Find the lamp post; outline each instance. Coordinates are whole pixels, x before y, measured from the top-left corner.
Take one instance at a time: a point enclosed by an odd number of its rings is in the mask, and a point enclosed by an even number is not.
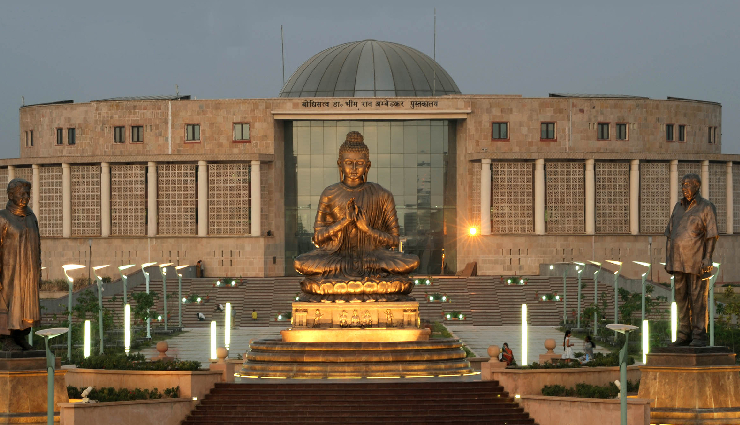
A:
[[[714,288],[716,280],[719,274],[720,263],[712,263],[716,270],[714,274],[709,278],[709,316],[710,338],[710,346],[714,346],[715,338],[715,334],[714,330],[715,326],[715,311],[714,292]]]
[[[164,328],[166,332],[168,329],[167,304],[167,299],[166,276],[167,272],[166,270],[167,266],[172,266],[172,262],[159,265],[163,281],[164,308]]]
[[[72,303],[73,285],[74,279],[68,275],[68,271],[84,268],[86,266],[73,264],[69,264],[63,266],[64,273],[67,278],[69,287],[68,298],[68,336],[67,340],[68,344],[68,360],[72,361],[71,360],[71,350],[72,320]]]
[[[123,273],[123,270],[125,270],[131,267],[135,267],[135,264],[131,264],[127,265],[119,266],[118,268],[121,275],[123,286],[123,301],[124,305],[128,302],[127,299],[127,282],[128,276]]]
[[[622,265],[623,263],[620,261],[610,260],[606,260],[607,262],[620,266],[614,273],[614,323],[618,323],[618,278],[621,271]],[[615,341],[616,343],[616,330],[614,333]]]
[[[675,342],[677,338],[677,309],[675,301],[675,286],[674,275],[671,275],[670,279],[671,283],[670,299],[671,313],[671,341]],[[667,264],[662,261],[660,264],[664,266]]]
[[[145,269],[146,267],[151,266],[157,264],[156,262],[148,262],[150,263],[145,263],[141,265],[142,272],[145,277],[145,284],[146,293],[149,294],[150,292],[150,275]],[[148,314],[147,315],[147,339],[151,339],[151,319]],[[147,313],[149,313],[149,311],[147,308]]]
[[[55,357],[49,348],[49,339],[50,339],[68,332],[68,329],[62,328],[50,328],[42,330],[36,332],[36,334],[44,338],[46,353],[47,377],[47,425],[54,425],[54,385]]]
[[[580,262],[575,262],[576,266],[578,284],[577,293],[577,323],[576,327],[579,329],[581,328],[580,324],[581,314],[581,292],[582,288],[581,279],[581,275],[584,269],[585,264]]]
[[[646,363],[646,356],[649,350],[649,329],[645,315],[646,280],[647,276],[651,268],[651,264],[637,261],[633,261],[633,263],[649,268],[646,272],[642,274],[641,279],[641,287],[642,291],[641,302],[641,318],[643,338],[642,337],[643,345],[642,349],[643,353],[643,363]]]
[[[182,297],[182,274],[178,271],[188,266],[182,265],[180,266],[176,266],[175,268],[178,278],[178,326],[181,331],[182,325],[182,301],[181,303]]]
[[[620,351],[619,357],[620,367],[620,395],[621,425],[627,425],[627,371],[628,349],[629,333],[639,328],[631,325],[617,324],[608,324],[607,328],[625,335],[625,342],[623,347]]]
[[[108,264],[103,266],[99,266],[93,267],[93,272],[96,278],[96,282],[98,287],[98,302],[99,312],[98,316],[99,334],[99,345],[100,343],[99,352],[102,355],[104,351],[104,340],[103,317],[102,294],[103,288],[103,284],[102,277],[97,274],[97,270],[108,267]]]
[[[598,335],[598,319],[597,315],[598,305],[598,275],[601,270],[601,263],[589,260],[589,262],[595,265],[599,266],[599,270],[594,272],[594,303],[595,307],[594,316],[593,322],[594,324],[593,328],[594,336]]]

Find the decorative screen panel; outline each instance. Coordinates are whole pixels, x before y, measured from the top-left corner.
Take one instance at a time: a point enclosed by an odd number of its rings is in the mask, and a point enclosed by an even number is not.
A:
[[[546,164],[546,207],[548,215],[547,226],[547,233],[585,233],[585,211],[584,162],[552,162]]]
[[[98,236],[101,234],[100,229],[101,207],[100,190],[101,167],[96,165],[94,166],[71,166],[71,203],[72,215],[71,232],[72,236]]]
[[[726,163],[709,163],[709,200],[716,206],[717,220],[717,224],[719,233],[727,233],[727,186]]]
[[[595,166],[595,233],[600,234],[610,234],[629,233],[629,186],[629,163],[597,162]]]
[[[146,165],[111,165],[111,234],[117,236],[142,236],[146,234],[146,216],[147,212],[146,193]]]
[[[670,215],[670,175],[668,163],[640,163],[640,233],[653,234],[663,234],[666,228]]]
[[[158,235],[196,235],[196,211],[197,207],[196,194],[196,164],[162,164],[157,166],[158,184]]]
[[[693,162],[679,162],[677,168],[677,179],[678,177],[677,187],[678,193],[677,198],[679,201],[683,198],[682,187],[681,188],[682,179],[685,175],[691,173],[699,175],[701,178],[701,163]]]
[[[480,223],[481,219],[480,215],[481,211],[480,191],[481,189],[480,185],[481,179],[481,165],[477,163],[472,163],[473,171],[472,182],[471,186],[469,210],[470,212],[470,223]]]
[[[208,207],[209,235],[245,235],[250,233],[250,186],[251,166],[247,163],[238,163],[234,164],[208,164]]]
[[[15,178],[21,178],[29,182],[32,182],[32,177],[33,173],[32,168],[16,168],[15,171]]]
[[[38,216],[40,235],[43,237],[62,237],[63,215],[62,188],[62,167],[39,167],[39,218]]]
[[[4,185],[3,186],[3,187],[7,187],[8,182],[9,184],[8,176],[8,172],[7,168],[2,168],[4,169],[0,169],[0,184]]]
[[[500,234],[505,233],[532,233],[534,229],[533,208],[533,163],[529,162],[514,163],[510,162],[492,162],[491,201],[491,232]]]
[[[740,233],[740,164],[733,163],[733,170],[732,177],[733,181],[733,233]]]

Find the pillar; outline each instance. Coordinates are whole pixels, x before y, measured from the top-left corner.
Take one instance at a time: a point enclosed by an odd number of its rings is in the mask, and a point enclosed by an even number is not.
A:
[[[727,209],[726,207],[727,219],[727,235],[733,234],[734,220],[734,205],[733,182],[733,176],[732,161],[728,161],[726,164],[726,201]]]
[[[250,189],[251,193],[250,217],[251,227],[251,236],[261,236],[261,186],[260,163],[257,159],[256,160],[251,161],[251,185]]]
[[[40,215],[40,166],[37,164],[33,164],[32,169],[31,206],[35,216],[39,219]]]
[[[71,221],[72,217],[71,204],[71,173],[70,164],[66,163],[62,163],[62,203],[63,205],[62,236],[66,238],[71,237]]]
[[[197,186],[198,194],[198,236],[203,237],[207,236],[208,228],[208,208],[207,210],[208,202],[208,174],[206,161],[200,160],[198,163],[198,188]]]
[[[586,159],[585,164],[585,231],[587,235],[595,235],[595,172],[594,168],[595,164],[595,159]]]
[[[669,199],[670,212],[672,213],[673,209],[678,201],[679,186],[678,167],[678,160],[671,160],[670,163],[669,181],[670,201]]]
[[[701,166],[701,181],[702,179],[701,188],[701,196],[706,199],[709,199],[709,160],[703,160]]]
[[[491,235],[491,159],[482,159],[481,164],[480,200],[480,227],[481,235]]]
[[[630,234],[635,235],[639,235],[639,188],[640,190],[639,181],[640,176],[639,171],[639,160],[632,160],[630,164],[630,201],[629,205],[630,217]]]
[[[544,159],[537,159],[535,163],[535,234],[540,235],[545,235],[545,163]]]
[[[9,165],[7,171],[8,169],[8,180],[5,185],[15,178],[15,166],[11,165]]]
[[[111,232],[111,181],[110,164],[102,161],[101,166],[101,236],[106,237],[110,236]]]
[[[147,177],[148,181],[148,199],[147,203],[148,209],[148,237],[155,237],[157,234],[157,218],[158,214],[157,203],[157,162],[148,162],[148,173]]]

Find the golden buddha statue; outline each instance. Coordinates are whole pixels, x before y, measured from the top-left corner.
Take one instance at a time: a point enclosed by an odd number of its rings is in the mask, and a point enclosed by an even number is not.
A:
[[[399,245],[399,228],[394,198],[391,192],[372,182],[367,182],[367,174],[370,168],[369,150],[361,133],[354,131],[347,134],[346,139],[339,149],[338,167],[341,181],[324,189],[321,195],[315,221],[313,242],[317,249],[298,256],[294,262],[295,270],[305,276],[300,286],[310,301],[397,301],[409,299],[408,295],[413,288],[413,281],[407,276],[419,266],[418,256],[390,250]]]

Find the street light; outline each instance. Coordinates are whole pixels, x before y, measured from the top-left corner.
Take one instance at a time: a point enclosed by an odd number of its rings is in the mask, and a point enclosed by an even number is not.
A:
[[[623,333],[625,336],[625,343],[619,354],[620,370],[620,395],[621,425],[627,425],[627,371],[628,349],[629,333],[639,328],[635,327],[636,326],[622,324],[608,324],[607,328],[616,332]]]
[[[581,280],[581,275],[584,269],[585,264],[580,262],[574,262],[576,265],[578,283],[577,294],[577,323],[576,327],[580,329],[581,328],[580,324],[581,314],[581,285],[582,287]]]
[[[642,339],[643,363],[646,363],[646,356],[648,352],[649,348],[649,329],[645,315],[646,280],[647,276],[651,268],[651,264],[637,261],[633,261],[633,263],[649,268],[646,272],[642,274],[641,279],[642,296],[641,297],[641,318],[643,338]]]
[[[54,375],[56,363],[54,354],[49,348],[49,339],[50,339],[68,332],[68,329],[62,328],[51,328],[37,331],[36,334],[44,338],[46,353],[47,377],[47,425],[54,425]]]
[[[224,318],[225,328],[225,347],[228,351],[230,347],[230,335],[232,308],[231,303],[227,302],[225,306]]]
[[[594,272],[594,303],[595,307],[593,324],[594,322],[594,329],[593,327],[594,336],[598,335],[598,319],[597,315],[598,305],[598,275],[601,270],[601,263],[599,262],[589,260],[589,262],[595,265],[599,266],[599,270]]]
[[[166,332],[168,329],[168,325],[167,304],[167,297],[166,278],[166,274],[167,274],[166,270],[167,266],[171,266],[173,263],[166,263],[164,264],[160,264],[159,266],[161,273],[163,281],[164,306],[164,328]]]
[[[146,267],[151,266],[157,264],[156,262],[148,262],[150,263],[145,263],[141,265],[142,272],[145,277],[145,285],[146,293],[149,294],[150,292],[150,275],[145,269]],[[147,309],[147,335],[147,339],[151,339],[151,318],[149,317],[149,309]]]
[[[127,302],[127,282],[128,276],[123,273],[123,270],[125,270],[131,267],[135,267],[135,264],[131,264],[127,265],[119,266],[118,268],[122,278],[123,288],[123,301],[125,305]]]
[[[68,344],[68,360],[71,361],[71,350],[72,320],[72,299],[73,287],[74,279],[68,275],[68,271],[84,268],[86,266],[73,264],[63,265],[64,274],[67,278],[69,287],[68,298],[68,336],[67,340]]]
[[[675,278],[672,274],[670,278],[671,284],[670,298],[671,314],[671,341],[675,342],[677,338],[677,308],[675,300]],[[664,266],[667,264],[662,261],[660,264]]]
[[[623,263],[620,261],[610,260],[606,260],[607,262],[620,266],[614,273],[614,322],[617,323],[618,321],[618,278],[621,271],[622,265]],[[616,330],[614,336],[616,342]]]
[[[185,265],[177,266],[175,268],[178,278],[178,328],[182,328],[182,304],[179,300],[182,300],[182,274],[178,271],[188,266]]]
[[[714,346],[714,330],[715,326],[714,322],[715,318],[714,288],[719,272],[720,263],[712,263],[713,267],[716,269],[714,274],[708,278],[709,280],[709,299],[710,339],[710,346]]]
[[[522,365],[526,366],[528,359],[527,360],[528,349],[527,345],[528,339],[527,316],[527,304],[521,304],[522,334]]]
[[[102,355],[104,351],[104,341],[103,318],[102,293],[103,289],[103,284],[102,277],[97,274],[97,270],[108,267],[108,264],[103,266],[99,266],[93,267],[93,274],[95,275],[98,288],[98,292],[99,322],[99,345],[100,343],[99,352]]]

